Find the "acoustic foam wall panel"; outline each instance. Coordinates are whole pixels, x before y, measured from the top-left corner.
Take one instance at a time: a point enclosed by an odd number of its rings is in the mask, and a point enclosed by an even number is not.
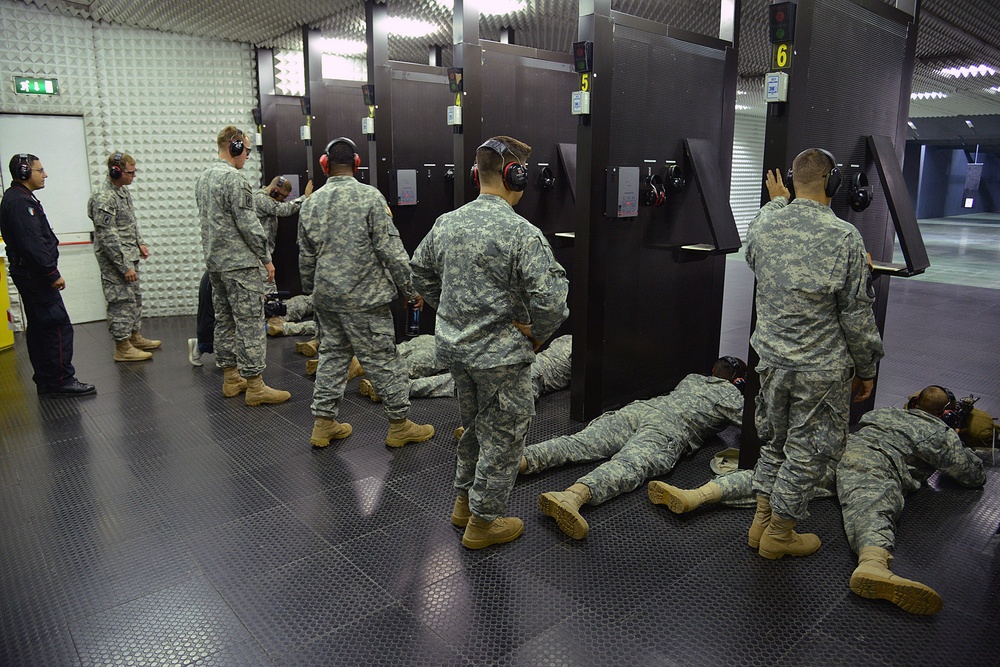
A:
[[[235,124],[251,134],[255,129],[250,112],[256,105],[256,63],[251,45],[119,26],[51,13],[7,0],[0,0],[0,63],[4,74],[58,78],[60,95],[46,99],[15,95],[9,86],[0,86],[0,112],[80,115],[84,118],[91,182],[95,188],[106,177],[105,158],[111,150],[122,149],[137,157],[140,175],[131,189],[141,229],[153,255],[142,267],[145,315],[193,314],[196,309],[197,285],[204,268],[194,194],[196,177],[215,158],[215,136],[224,125]],[[254,188],[260,181],[260,155],[255,152],[242,172]]]

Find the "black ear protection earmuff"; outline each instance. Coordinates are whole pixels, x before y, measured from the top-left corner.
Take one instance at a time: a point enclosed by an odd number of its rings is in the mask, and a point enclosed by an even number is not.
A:
[[[843,181],[842,175],[835,158],[831,152],[816,147],[814,150],[818,151],[828,158],[831,164],[831,168],[827,175],[824,190],[827,197],[833,198],[839,190]],[[788,190],[793,191],[793,171],[790,167],[786,173],[785,185]]]
[[[242,130],[237,129],[236,132],[231,139],[229,145],[229,152],[232,157],[237,157],[243,154],[246,148],[245,141],[245,136]]]
[[[283,176],[279,176],[277,181],[275,185],[271,190],[269,194],[272,198],[276,198],[283,195],[283,187],[288,181]]]
[[[112,180],[117,180],[121,179],[123,172],[121,165],[123,154],[121,151],[116,151],[112,157],[112,163],[109,168],[109,175]]]
[[[745,363],[741,359],[729,355],[721,357],[721,360],[728,364],[733,374],[732,384],[742,391],[746,383],[747,368]]]
[[[353,160],[353,172],[356,173],[361,165],[361,159],[358,153],[356,144],[349,137],[339,137],[329,142],[319,160],[322,169],[325,175],[329,175],[330,167],[330,158],[329,153],[333,146],[338,143],[343,143],[348,145],[352,150],[354,155]]]
[[[858,172],[852,175],[850,182],[850,190],[848,197],[849,204],[852,210],[856,212],[862,212],[872,204],[873,194],[866,175],[862,172]]]
[[[823,149],[816,149],[830,160],[832,166],[826,177],[825,190],[826,196],[832,198],[838,191],[842,183],[842,174],[837,166],[837,162],[833,154]]]
[[[536,182],[541,189],[547,191],[553,189],[555,182],[555,176],[551,169],[547,166],[544,166],[539,172]]]
[[[642,200],[646,206],[657,207],[662,206],[666,199],[666,193],[662,178],[657,174],[650,174],[645,180],[643,187]]]
[[[515,157],[515,161],[505,164],[499,172],[501,174],[504,187],[509,191],[522,192],[526,188],[528,180],[528,171],[526,166],[520,163],[516,156],[504,142],[494,139],[489,139],[476,149],[488,148],[498,153],[503,160],[505,152]],[[480,182],[478,164],[474,164],[471,171],[471,178],[476,188],[480,189]]]
[[[667,166],[663,182],[664,190],[673,193],[678,193],[685,187],[686,183],[679,165],[674,164]]]
[[[31,161],[28,155],[29,154],[17,154],[17,161],[14,170],[14,175],[17,180],[24,181],[28,180],[32,174]]]

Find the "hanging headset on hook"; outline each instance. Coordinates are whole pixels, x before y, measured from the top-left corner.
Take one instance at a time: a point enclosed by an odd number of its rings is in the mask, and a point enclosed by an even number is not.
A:
[[[871,204],[873,199],[873,192],[866,175],[862,172],[858,172],[852,175],[850,182],[850,190],[848,196],[848,201],[851,209],[857,212],[861,212],[868,208]]]

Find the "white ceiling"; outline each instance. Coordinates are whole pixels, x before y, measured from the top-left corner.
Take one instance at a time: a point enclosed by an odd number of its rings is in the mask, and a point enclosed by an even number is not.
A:
[[[302,25],[320,30],[324,36],[364,40],[364,0],[94,0],[90,2],[69,0],[22,0],[41,9],[102,21],[170,32],[216,37],[281,49],[301,50]],[[922,0],[913,91],[945,93],[947,98],[912,101],[910,118],[1000,114],[1000,94],[987,89],[1000,86],[1000,0]],[[526,9],[502,16],[484,16],[481,22],[482,38],[498,40],[501,27],[514,28],[516,43],[541,49],[568,52],[576,36],[579,0],[527,0]],[[451,11],[437,0],[389,0],[389,16],[419,18],[440,27],[434,34],[418,38],[391,37],[390,59],[426,63],[429,45],[443,45],[445,65],[450,63]],[[720,0],[613,0],[613,9],[704,34],[718,34]],[[742,0],[740,74],[753,82],[767,70],[770,54],[767,38],[767,0]],[[987,77],[948,78],[940,73],[941,68],[989,64],[998,73]]]

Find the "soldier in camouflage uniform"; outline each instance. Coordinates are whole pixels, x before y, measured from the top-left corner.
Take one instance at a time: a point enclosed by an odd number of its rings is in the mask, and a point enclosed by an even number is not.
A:
[[[634,401],[621,409],[603,414],[578,433],[559,437],[526,447],[520,472],[533,473],[569,463],[610,459],[577,481],[565,491],[541,493],[538,504],[543,513],[555,519],[560,530],[574,539],[583,539],[589,532],[588,524],[579,511],[583,504],[599,505],[612,498],[635,489],[647,479],[670,471],[684,453],[699,449],[707,437],[731,425],[742,423],[743,396],[733,381],[744,376],[727,362],[721,359],[714,364],[712,377],[692,373],[683,379],[671,393],[648,400]],[[745,365],[741,360],[740,367],[745,375]]]
[[[405,366],[397,350],[390,304],[400,293],[423,304],[413,287],[408,258],[385,200],[377,188],[358,182],[354,176],[359,160],[353,141],[339,137],[328,144],[320,163],[331,178],[305,202],[299,214],[299,263],[304,291],[312,293],[316,318],[322,333],[312,406],[315,421],[310,443],[318,448],[351,434],[351,425],[337,422],[352,356],[357,356],[379,394],[384,398],[383,407],[391,425],[385,443],[393,448],[430,439],[434,433],[432,425],[417,425],[409,420],[409,383]]]
[[[906,611],[920,615],[931,615],[940,610],[942,603],[940,595],[925,585],[896,576],[889,570],[895,539],[895,523],[904,508],[904,495],[918,488],[936,469],[968,488],[983,486],[986,480],[983,464],[973,451],[964,447],[957,433],[938,417],[953,406],[950,398],[940,386],[929,386],[911,400],[906,409],[884,408],[875,410],[862,417],[859,430],[848,437],[845,452],[837,468],[837,492],[841,503],[845,530],[849,543],[859,557],[859,563],[850,580],[850,590],[863,597],[889,600]]]
[[[313,184],[311,180],[307,183],[303,195],[290,201],[285,201],[292,188],[291,182],[282,176],[276,176],[268,186],[261,188],[254,193],[254,208],[267,237],[267,244],[268,252],[273,255],[278,227],[278,218],[290,216],[298,213],[304,200],[310,196],[313,191]]]
[[[398,344],[398,349],[406,364],[410,379],[410,397],[449,397],[455,394],[454,381],[446,366],[437,360],[433,335],[421,335]],[[538,353],[531,365],[531,382],[535,401],[542,395],[568,387],[570,382],[572,337],[567,335],[556,338],[542,352]],[[375,401],[381,400],[368,380],[364,379],[359,384],[359,392]]]
[[[452,517],[453,524],[466,527],[462,544],[472,549],[515,540],[524,531],[521,519],[503,516],[514,481],[527,429],[534,411],[529,367],[536,351],[567,317],[568,280],[540,230],[515,213],[512,207],[519,201],[528,177],[524,164],[532,149],[509,137],[495,137],[477,149],[475,170],[482,191],[477,199],[440,217],[415,252],[411,263],[417,288],[437,311],[436,349],[439,360],[447,364],[455,381],[464,433],[458,443],[455,483],[457,495]]]
[[[107,160],[108,177],[88,201],[88,214],[94,225],[94,250],[102,278],[102,286],[107,304],[107,317],[109,329],[115,343],[114,360],[124,362],[139,361],[149,359],[153,356],[148,350],[159,348],[161,341],[147,339],[140,334],[142,299],[137,269],[140,259],[147,259],[150,253],[139,232],[132,201],[128,188],[136,178],[136,161],[130,154],[118,151],[110,155]]]
[[[297,295],[285,301],[286,313],[282,316],[276,316],[268,319],[268,336],[293,336],[306,335],[316,338],[317,330],[314,318],[313,301],[312,295]],[[318,338],[315,344],[318,350]]]
[[[760,457],[755,468],[754,488],[758,496],[758,508],[748,535],[748,544],[768,559],[812,554],[821,546],[817,535],[795,533],[794,526],[808,515],[807,505],[816,483],[831,459],[839,458],[846,440],[851,393],[858,402],[868,397],[883,349],[872,310],[875,295],[862,237],[856,228],[837,217],[828,207],[841,177],[831,154],[818,149],[807,149],[794,158],[793,167],[796,196],[793,202],[777,171],[768,173],[766,183],[771,199],[752,221],[748,231],[746,259],[757,280],[756,303],[757,323],[750,342],[759,356],[760,391],[755,400],[755,423],[761,439]]]
[[[201,174],[196,185],[196,198],[199,211],[203,249],[212,288],[212,298],[215,314],[214,345],[217,365],[224,369],[223,395],[229,397],[245,392],[245,404],[282,403],[290,398],[289,392],[271,389],[261,378],[266,364],[266,337],[264,329],[263,289],[260,272],[263,265],[269,282],[273,282],[274,268],[267,246],[267,237],[254,211],[252,189],[240,172],[249,156],[249,141],[241,130],[229,125],[217,137],[218,159]]]

